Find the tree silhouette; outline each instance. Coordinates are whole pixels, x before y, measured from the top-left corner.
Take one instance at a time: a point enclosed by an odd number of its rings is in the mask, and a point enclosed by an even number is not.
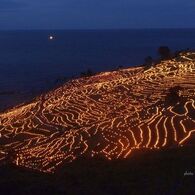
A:
[[[93,71],[91,69],[87,69],[87,71],[83,72],[80,73],[80,76],[83,77],[88,77],[94,75]]]
[[[154,61],[153,62],[153,58],[151,56],[147,56],[144,61],[145,61],[144,64],[146,67],[151,67],[152,66]]]
[[[164,46],[162,46],[158,48],[158,53],[160,56],[162,60],[170,59],[171,57],[171,52],[169,48],[170,47]]]
[[[177,86],[170,88],[168,93],[165,99],[165,103],[169,106],[170,105],[175,105],[183,99],[179,96],[179,91],[183,89],[181,88],[183,87]]]

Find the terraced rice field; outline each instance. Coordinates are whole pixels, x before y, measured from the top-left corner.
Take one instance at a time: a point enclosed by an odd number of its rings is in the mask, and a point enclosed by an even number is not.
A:
[[[131,158],[131,153],[141,149],[156,150],[164,148],[179,147],[189,144],[194,144],[195,130],[195,53],[186,52],[180,54],[180,60],[175,59],[164,61],[156,65],[149,67],[136,67],[110,72],[105,72],[89,77],[81,78],[69,81],[62,86],[39,97],[30,103],[21,105],[0,114],[0,161],[5,163],[9,161],[17,165],[45,172],[54,172],[58,166],[64,163],[68,163],[85,156],[90,158],[102,156],[109,160],[121,158]]]

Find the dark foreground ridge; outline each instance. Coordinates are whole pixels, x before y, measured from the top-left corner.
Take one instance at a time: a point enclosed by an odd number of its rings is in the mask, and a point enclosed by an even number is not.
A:
[[[64,166],[54,174],[49,174],[31,171],[29,169],[21,168],[8,164],[0,168],[0,194],[19,195],[29,195],[33,194],[40,195],[44,194],[51,195],[57,194],[58,195],[78,195],[82,194],[87,195],[93,194],[96,195],[119,195],[123,194],[126,195],[133,194],[137,195],[142,194],[161,194],[172,195],[195,194],[195,190],[194,186],[195,180],[195,160],[194,147],[183,147],[179,149],[173,149],[154,151],[138,151],[132,154],[131,158],[119,160],[108,161],[104,159],[80,159]]]
[[[195,140],[195,53],[191,52],[183,52],[173,59],[162,61],[158,64],[148,67],[136,67],[101,73],[90,77],[81,78],[70,81],[58,88],[40,96],[30,103],[19,106],[0,114],[0,160],[1,164],[12,164],[17,166],[42,172],[53,173],[61,167],[82,159],[91,159],[102,158],[112,161],[126,159],[130,160],[133,154],[144,150],[147,151],[158,151],[170,149],[179,149],[186,146],[194,147]]]

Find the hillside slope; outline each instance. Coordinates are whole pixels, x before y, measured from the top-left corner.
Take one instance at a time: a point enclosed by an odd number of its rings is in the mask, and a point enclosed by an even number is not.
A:
[[[195,144],[195,53],[189,52],[184,52],[176,59],[164,61],[152,67],[135,67],[112,72],[101,73],[90,77],[76,79],[68,82],[61,87],[37,98],[31,103],[19,106],[0,114],[0,159],[2,163],[12,162],[17,165],[45,172],[54,172],[58,166],[84,156],[89,158],[94,157],[104,157],[110,160],[120,158],[131,158],[131,153],[142,149],[157,150],[163,148],[169,148],[178,147]]]

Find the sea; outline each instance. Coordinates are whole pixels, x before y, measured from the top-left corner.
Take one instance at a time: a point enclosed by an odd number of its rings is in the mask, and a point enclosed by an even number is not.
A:
[[[127,67],[143,64],[146,57],[150,56],[157,60],[158,56],[158,48],[161,46],[168,46],[173,52],[188,49],[195,49],[195,29],[124,29],[120,30],[32,30],[0,31],[0,112],[18,104],[28,101],[46,91],[50,90],[72,78],[76,78],[83,72],[90,70],[95,73],[103,71],[111,71],[116,69],[120,66]]]

